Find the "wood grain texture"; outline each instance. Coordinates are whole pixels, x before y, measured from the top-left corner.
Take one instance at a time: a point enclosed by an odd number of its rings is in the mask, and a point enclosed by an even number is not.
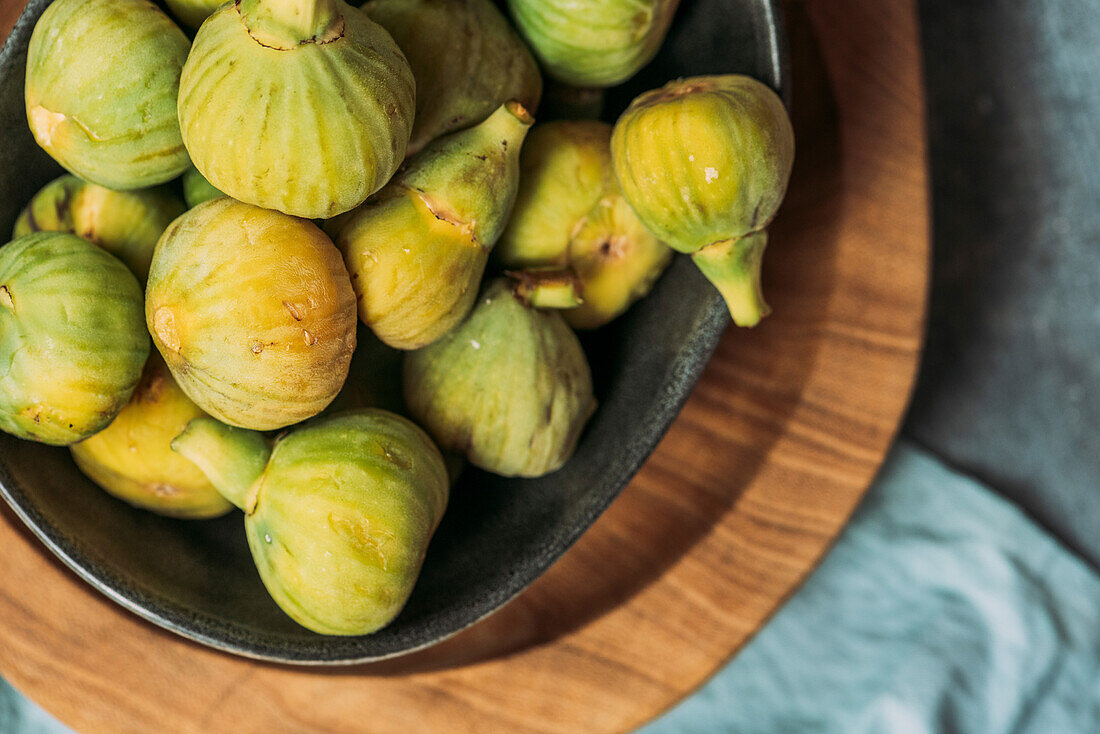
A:
[[[914,0],[791,0],[789,10],[799,154],[792,189],[773,231],[764,280],[775,313],[754,331],[729,331],[680,418],[636,479],[598,522],[544,577],[502,611],[440,646],[396,661],[337,670],[310,670],[254,663],[205,649],[144,623],[86,587],[36,543],[5,508],[0,520],[0,674],[81,733],[422,732],[600,733],[628,731],[669,707],[704,681],[755,632],[819,561],[868,486],[889,446],[910,393],[921,344],[929,254],[927,179],[923,101]],[[0,27],[8,28],[17,0],[0,0]]]

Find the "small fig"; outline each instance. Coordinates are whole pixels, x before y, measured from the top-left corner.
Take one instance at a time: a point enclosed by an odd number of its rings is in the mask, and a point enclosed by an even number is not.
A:
[[[509,268],[558,265],[571,267],[580,280],[582,304],[562,313],[568,322],[576,328],[596,328],[619,316],[636,300],[646,295],[670,261],[673,252],[643,226],[621,194],[612,170],[610,150],[611,126],[597,121],[561,121],[536,125],[522,151],[520,185],[513,214],[494,253]]]
[[[363,409],[323,419],[295,429],[269,448],[262,434],[228,427],[209,418],[195,419],[173,443],[174,450],[201,466],[218,489],[245,513],[246,536],[260,575],[272,598],[294,621],[311,630],[326,635],[362,635],[377,631],[394,620],[411,594],[429,542],[446,508],[450,486],[442,457],[427,435],[410,421],[383,410]]]
[[[47,185],[36,194],[17,220],[13,236],[17,238],[38,231],[67,232],[91,241],[122,260],[141,281],[145,282],[156,243],[167,226],[186,209],[183,204],[165,188],[129,191],[116,191],[83,181],[73,176],[62,176]]]
[[[198,29],[205,20],[217,9],[227,1],[225,0],[166,0],[166,4],[173,15],[184,25],[192,29]]]
[[[306,218],[330,218],[355,207],[386,183],[403,160],[414,113],[414,79],[408,63],[389,34],[360,11],[339,0],[240,0],[222,6],[201,25],[180,80],[179,117],[183,138],[195,166],[214,187],[240,201]]]
[[[437,139],[409,161],[405,170],[344,222],[336,241],[342,251],[358,298],[360,317],[383,342],[400,349],[415,349],[432,342],[459,322],[473,305],[490,250],[499,237],[513,204],[518,183],[520,147],[532,120],[520,104],[508,102],[477,126]]]
[[[794,133],[781,99],[764,84],[743,75],[685,78],[636,98],[615,125],[611,146],[615,172],[625,197],[646,227],[678,251],[693,254],[695,262],[726,299],[736,324],[754,326],[769,310],[760,293],[760,264],[766,236],[748,236],[763,232],[777,212],[785,194],[794,159]]]
[[[117,190],[141,188],[164,183],[180,175],[189,165],[177,118],[177,99],[181,72],[190,44],[181,30],[149,0],[57,0],[46,9],[35,26],[28,49],[25,89],[26,112],[32,133],[39,145],[67,170],[88,181]]]
[[[224,196],[225,194],[209,183],[195,167],[191,166],[184,174],[182,182],[184,197],[188,207],[192,208],[207,201]]]
[[[482,121],[505,102],[515,100],[531,111],[538,106],[542,85],[538,67],[526,46],[491,0],[374,0],[363,6],[363,10],[390,33],[407,57],[416,81],[416,110],[407,155],[414,155],[432,140],[444,134],[469,127]]]
[[[425,427],[442,448],[463,451],[472,464],[504,476],[538,477],[560,468],[573,452],[583,427],[595,408],[590,370],[579,341],[558,312],[535,310],[517,298],[507,280],[497,279],[487,286],[467,320],[432,345],[406,355],[404,371],[405,398],[413,417]]]
[[[130,400],[108,427],[93,436],[69,447],[73,457],[81,470],[108,493],[137,507],[170,516],[193,519],[211,518],[225,514],[234,507],[213,486],[197,466],[171,450],[170,443],[195,418],[206,415],[178,387],[160,356],[155,351],[149,357],[140,381]]]
[[[581,87],[609,87],[629,79],[655,55],[666,35],[679,0],[591,0],[582,3],[575,0],[508,0],[508,5],[520,33],[528,43],[549,75],[562,82]]]
[[[56,445],[67,445],[91,436],[107,426],[128,401],[139,380],[150,347],[142,316],[142,293],[136,277],[119,260],[94,244],[70,234],[42,232],[20,237],[0,249],[0,360],[7,368],[0,380],[0,429],[19,437]]]
[[[260,430],[276,429],[316,415],[332,401],[344,383],[355,344],[355,297],[338,251],[320,229],[311,222],[222,197],[199,205],[176,220],[164,233],[153,258],[146,295],[146,322],[156,345],[181,388],[200,408],[225,423]]]

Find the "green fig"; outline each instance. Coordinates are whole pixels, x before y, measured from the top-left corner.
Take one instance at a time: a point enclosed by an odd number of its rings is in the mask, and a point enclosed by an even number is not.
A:
[[[56,445],[73,444],[104,429],[127,403],[139,380],[150,347],[142,316],[142,294],[137,279],[119,260],[97,246],[72,234],[43,232],[23,236],[0,248],[0,361],[8,367],[0,380],[0,429],[19,437]]]
[[[246,536],[260,575],[272,598],[293,620],[311,630],[326,635],[364,635],[380,630],[396,617],[410,596],[431,538],[446,508],[450,486],[442,457],[427,435],[410,421],[383,410],[365,409],[323,419],[290,431],[270,449],[261,434],[226,426],[208,418],[195,419],[173,443],[174,450],[202,467],[218,489],[245,513]]]
[[[224,5],[205,21],[197,35],[180,80],[179,117],[183,138],[194,165],[213,186],[236,200],[306,218],[330,218],[355,207],[385,184],[403,161],[414,114],[414,80],[410,67],[393,39],[364,13],[340,0],[242,0]]]
[[[222,192],[208,182],[195,167],[191,166],[184,174],[182,182],[184,197],[188,207],[192,208],[201,203],[224,196]]]
[[[276,429],[316,415],[332,401],[344,383],[355,344],[355,297],[338,251],[320,229],[311,222],[222,197],[199,205],[176,220],[161,238],[152,263],[146,295],[146,322],[156,345],[183,391],[204,411],[228,424],[260,430]]]
[[[574,0],[508,0],[508,6],[519,30],[549,75],[564,83],[581,87],[610,87],[627,80],[653,58],[665,38],[679,0],[591,0],[581,3]]]
[[[697,265],[723,295],[737,325],[753,326],[769,312],[760,289],[760,266],[766,239],[764,232],[784,198],[794,159],[794,133],[781,99],[764,84],[743,75],[685,78],[637,97],[615,124],[611,146],[615,172],[625,197],[645,226],[675,249],[692,255]]]
[[[181,71],[189,49],[188,39],[163,11],[147,0],[59,0],[48,7],[37,22],[28,47],[25,89],[26,112],[32,133],[39,145],[67,170],[85,180],[116,190],[142,188],[164,183],[180,175],[189,164],[177,117],[177,99]]]
[[[207,17],[228,0],[166,0],[166,4],[174,16],[184,25],[192,29],[198,29]]]
[[[407,155],[413,155],[438,136],[479,123],[507,101],[515,100],[531,111],[538,106],[542,85],[538,67],[526,46],[491,0],[373,0],[362,7],[364,11],[391,34],[408,59],[416,82],[416,110]]]
[[[16,221],[13,238],[39,231],[67,232],[91,241],[122,260],[141,281],[145,282],[155,246],[161,234],[172,221],[186,210],[183,204],[165,188],[130,191],[116,191],[69,176],[63,176],[48,184],[35,195]]]
[[[344,256],[358,299],[360,317],[383,342],[400,349],[415,349],[432,342],[458,323],[471,308],[492,246],[498,239],[513,204],[518,184],[520,147],[532,120],[520,104],[510,101],[477,126],[437,139],[409,161],[407,167],[384,189],[345,221],[336,240]]]
[[[568,322],[576,328],[596,328],[619,316],[636,300],[646,295],[671,260],[672,251],[643,226],[621,194],[612,169],[610,149],[611,126],[598,121],[559,121],[537,125],[532,131],[521,155],[520,186],[512,216],[494,253],[510,269],[555,265],[571,267],[580,280],[582,304],[562,313]]]
[[[534,309],[518,298],[506,279],[497,279],[486,287],[468,318],[434,344],[406,355],[404,370],[405,398],[413,417],[430,432],[441,448],[463,451],[472,464],[504,476],[540,477],[561,467],[573,452],[583,427],[595,408],[590,370],[578,339],[558,312]]]
[[[171,450],[170,442],[184,430],[191,420],[206,415],[178,387],[160,356],[155,351],[149,357],[140,381],[129,402],[104,430],[70,447],[73,458],[80,469],[108,493],[137,507],[165,515],[191,519],[211,518],[225,514],[234,507],[214,487],[196,465]]]

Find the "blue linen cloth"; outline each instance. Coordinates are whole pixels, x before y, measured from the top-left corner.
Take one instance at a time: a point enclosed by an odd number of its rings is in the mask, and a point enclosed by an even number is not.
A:
[[[1009,503],[982,486],[954,472],[910,443],[898,443],[863,505],[822,566],[746,648],[699,691],[637,734],[791,733],[838,734],[1086,734],[1100,731],[1100,578]],[[0,681],[0,734],[60,734],[68,730]]]

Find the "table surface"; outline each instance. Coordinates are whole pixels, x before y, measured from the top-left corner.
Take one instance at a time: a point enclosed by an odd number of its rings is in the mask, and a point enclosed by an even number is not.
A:
[[[580,542],[535,585],[500,612],[446,643],[396,661],[339,670],[306,670],[249,662],[199,647],[144,623],[88,589],[35,542],[5,508],[0,518],[0,674],[79,732],[360,731],[368,710],[372,731],[623,732],[649,719],[695,688],[745,642],[818,562],[864,492],[895,433],[910,392],[920,349],[929,256],[924,113],[915,8],[912,0],[797,0],[788,4],[799,158],[787,203],[773,228],[764,281],[776,313],[756,330],[729,332],[681,416],[639,476]],[[0,34],[7,31],[13,2],[0,0]]]

